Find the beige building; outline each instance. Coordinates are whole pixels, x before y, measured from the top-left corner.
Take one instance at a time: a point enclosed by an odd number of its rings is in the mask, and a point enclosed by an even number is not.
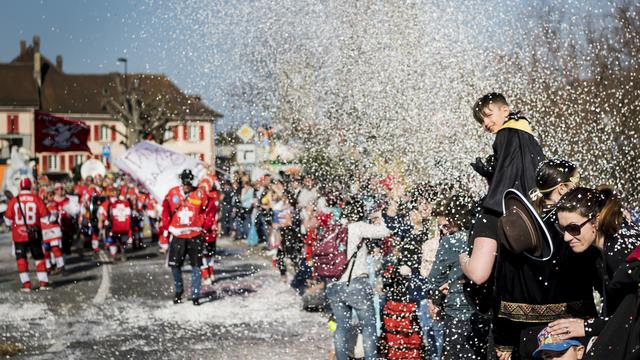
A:
[[[104,108],[105,96],[118,90],[116,83],[137,82],[148,98],[162,98],[167,99],[163,104],[176,116],[166,132],[163,146],[210,163],[215,162],[215,120],[223,116],[205,105],[198,96],[186,95],[164,75],[150,74],[131,74],[125,75],[118,73],[96,74],[69,74],[64,72],[62,57],[57,55],[55,64],[40,54],[40,40],[35,36],[31,47],[21,40],[19,55],[10,62],[0,64],[0,163],[9,157],[10,147],[15,145],[27,148],[38,161],[38,173],[57,171],[70,172],[75,166],[92,157],[99,159],[109,166],[110,161],[103,157],[103,152],[108,149],[112,159],[125,151],[124,141],[125,127]],[[89,146],[93,154],[74,152],[34,154],[34,113],[36,109],[70,119],[82,120],[90,126]]]

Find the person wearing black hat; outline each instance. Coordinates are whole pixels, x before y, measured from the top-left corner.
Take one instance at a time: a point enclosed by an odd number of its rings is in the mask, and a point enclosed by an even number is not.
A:
[[[173,302],[176,304],[181,303],[184,290],[181,269],[187,255],[189,256],[192,273],[192,300],[194,305],[200,305],[199,297],[200,295],[202,255],[203,249],[203,230],[204,218],[208,197],[206,193],[193,185],[194,176],[190,169],[186,169],[179,175],[183,186],[176,186],[169,191],[163,202],[162,222],[166,232],[165,236],[171,236],[168,255],[168,264],[172,271],[175,287],[175,294]]]

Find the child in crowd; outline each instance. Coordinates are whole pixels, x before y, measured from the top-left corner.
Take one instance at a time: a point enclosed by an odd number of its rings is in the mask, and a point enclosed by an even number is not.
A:
[[[564,340],[557,336],[552,335],[546,328],[538,334],[538,347],[533,354],[534,358],[540,358],[546,360],[577,360],[582,359],[585,351],[585,346],[579,341],[574,338]]]
[[[540,145],[534,135],[528,120],[518,112],[512,112],[505,97],[498,93],[490,93],[477,100],[473,108],[473,115],[476,121],[482,125],[485,130],[495,135],[492,160],[487,165],[478,160],[472,166],[490,182],[487,194],[481,202],[479,212],[471,229],[470,242],[472,247],[470,256],[467,252],[460,254],[459,258],[463,272],[472,283],[480,285],[487,283],[488,288],[492,290],[495,281],[492,277],[495,269],[500,269],[501,260],[498,255],[498,220],[502,215],[502,199],[506,189],[514,189],[521,193],[526,194],[536,186],[536,170],[540,162],[544,161],[544,155]],[[513,354],[516,359],[515,351],[519,342],[518,334],[503,328],[495,328],[493,333],[496,346],[496,354],[499,360],[508,360]],[[473,301],[484,311],[499,305],[500,299],[484,297]],[[495,277],[498,282],[506,275],[495,271]]]

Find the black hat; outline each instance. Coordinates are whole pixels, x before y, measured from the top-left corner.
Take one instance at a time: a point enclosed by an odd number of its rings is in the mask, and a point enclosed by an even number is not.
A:
[[[181,181],[183,185],[192,185],[192,184],[194,177],[194,176],[191,170],[189,169],[184,169],[179,176]]]
[[[526,197],[516,190],[512,189],[508,189],[504,194],[503,199],[503,211],[504,215],[498,220],[498,241],[510,251],[516,254],[525,253],[525,255],[538,260],[548,260],[553,253],[553,246],[551,238],[541,218],[529,202]]]

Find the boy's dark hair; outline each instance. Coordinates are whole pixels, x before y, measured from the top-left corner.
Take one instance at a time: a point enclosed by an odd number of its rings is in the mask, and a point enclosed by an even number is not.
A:
[[[473,114],[474,118],[478,123],[482,124],[483,122],[482,118],[486,115],[485,111],[488,106],[492,104],[509,106],[509,105],[505,97],[501,93],[493,92],[483,96],[477,100],[473,107]]]

